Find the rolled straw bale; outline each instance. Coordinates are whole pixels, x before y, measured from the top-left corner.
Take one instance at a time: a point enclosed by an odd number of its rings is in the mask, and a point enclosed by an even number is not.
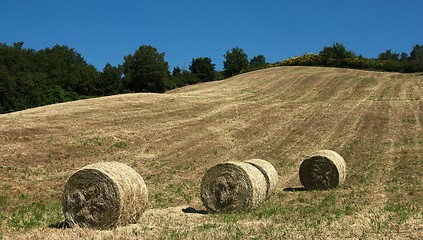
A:
[[[242,162],[226,162],[217,164],[207,170],[202,179],[200,189],[201,187],[200,194],[202,202],[205,207],[209,212],[214,213],[242,212],[250,210],[258,206],[266,197],[267,186],[265,177],[259,169],[248,163]]]
[[[249,160],[243,161],[252,165],[260,170],[264,176],[266,180],[267,189],[266,192],[266,199],[267,199],[275,192],[279,179],[278,173],[277,172],[273,165],[269,162],[265,160],[259,159],[251,159]]]
[[[334,151],[330,150],[321,150],[313,153],[309,156],[301,163],[299,171],[300,180],[303,185],[307,189],[318,189],[322,190],[335,188],[342,184],[345,180],[346,174],[346,165],[344,159],[339,154]]]
[[[141,176],[133,169],[125,164],[116,162],[102,162],[86,166],[74,173],[69,179],[65,185],[62,197],[62,208],[66,221],[73,225],[84,227],[100,229],[109,229],[120,225],[124,225],[136,222],[146,208],[148,201],[148,195],[146,186]]]

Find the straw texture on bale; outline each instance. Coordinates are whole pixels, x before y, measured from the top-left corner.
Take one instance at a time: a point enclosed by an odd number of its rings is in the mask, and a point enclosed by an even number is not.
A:
[[[86,166],[74,173],[66,183],[62,197],[62,208],[66,221],[73,225],[77,225],[83,227],[101,229],[110,229],[121,225],[125,225],[136,222],[146,208],[148,201],[148,195],[146,186],[141,176],[133,169],[125,164],[116,162],[102,162]]]
[[[342,184],[345,180],[346,176],[346,165],[344,159],[339,154],[334,151],[330,150],[321,150],[312,154],[303,161],[300,166],[299,172],[300,180],[303,185],[306,189],[322,190],[335,188]]]
[[[205,207],[209,212],[214,213],[245,212],[258,206],[266,197],[267,186],[265,177],[259,169],[248,163],[242,162],[226,162],[217,164],[207,170],[202,179],[200,188],[201,188],[200,194],[202,202]]]
[[[257,168],[261,171],[264,176],[266,180],[267,189],[266,192],[266,199],[268,199],[271,195],[275,193],[276,189],[279,179],[278,173],[277,172],[273,165],[269,162],[265,160],[259,159],[253,159],[249,160],[243,161],[250,164]]]

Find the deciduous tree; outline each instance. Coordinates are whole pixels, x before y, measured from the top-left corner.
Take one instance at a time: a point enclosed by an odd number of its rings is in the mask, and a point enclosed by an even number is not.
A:
[[[201,58],[192,59],[191,65],[189,67],[189,71],[190,69],[191,73],[195,74],[201,83],[202,82],[213,81],[215,76],[215,64],[213,64],[211,59],[207,57],[199,57]]]
[[[159,53],[156,48],[149,45],[143,45],[132,55],[128,55],[124,57],[123,71],[124,75],[124,82],[126,86],[130,91],[137,92],[165,92],[165,82],[168,77],[168,64],[164,58],[165,53]]]
[[[224,73],[225,77],[230,77],[240,73],[243,69],[244,70],[248,68],[249,61],[248,63],[248,57],[244,50],[238,47],[234,47],[230,52],[228,50],[224,56],[225,60],[223,64],[224,64]]]
[[[266,60],[264,56],[265,55],[259,55],[254,57],[250,60],[250,64],[249,62],[251,68],[254,69],[264,68],[267,65]]]

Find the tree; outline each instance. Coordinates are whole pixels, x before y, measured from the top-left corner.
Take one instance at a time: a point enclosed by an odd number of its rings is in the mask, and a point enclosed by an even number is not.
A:
[[[191,73],[195,74],[201,83],[202,82],[213,81],[215,76],[215,64],[213,64],[211,59],[207,57],[202,57],[200,58],[192,59],[191,65],[189,67],[189,71],[190,69]]]
[[[165,92],[165,83],[168,76],[168,63],[164,59],[164,53],[158,53],[157,49],[151,46],[147,45],[143,45],[132,55],[128,55],[124,57],[123,69],[124,79],[125,86],[131,91],[138,92]]]
[[[402,62],[407,62],[409,59],[409,57],[407,53],[403,52],[400,54],[400,56],[399,60]]]
[[[322,60],[322,63],[326,66],[345,66],[346,64],[346,59],[349,58],[354,58],[355,54],[351,51],[347,51],[344,45],[341,44],[337,42],[332,45],[332,46],[328,47],[324,47],[322,51],[318,53]]]
[[[122,66],[120,66],[120,65],[116,67],[111,65],[112,64],[107,63],[103,69],[103,71],[100,75],[100,79],[98,83],[98,88],[100,92],[100,95],[111,95],[118,94],[123,92],[122,74]]]
[[[251,68],[254,69],[258,69],[263,68],[267,65],[266,60],[264,56],[265,55],[259,55],[254,57],[250,60],[250,64],[249,62]]]
[[[244,70],[248,68],[248,57],[246,53],[241,48],[237,47],[233,48],[230,53],[228,50],[224,56],[225,59],[224,64],[224,73],[225,77],[230,77],[240,73],[243,69]]]
[[[172,70],[172,75],[173,77],[177,77],[181,76],[182,71],[181,68],[177,67],[174,67],[173,72]]]
[[[95,68],[95,67],[87,63],[81,55],[72,48],[62,45],[56,45],[52,48],[47,48],[37,52],[37,66],[38,70],[46,74],[51,87],[58,85],[70,95],[95,96],[98,94],[97,86],[98,86],[99,73]]]
[[[423,45],[418,45],[418,44],[414,46],[412,51],[410,54],[410,59],[415,66],[415,71],[423,71]]]
[[[384,53],[380,53],[378,56],[378,60],[382,60],[389,61],[387,60],[394,61],[398,61],[400,56],[400,54],[393,52],[390,49],[386,51]]]
[[[16,88],[15,83],[11,77],[5,65],[1,64],[0,65],[0,114],[6,112],[13,111],[14,109],[13,103],[16,102],[14,95],[15,95]]]

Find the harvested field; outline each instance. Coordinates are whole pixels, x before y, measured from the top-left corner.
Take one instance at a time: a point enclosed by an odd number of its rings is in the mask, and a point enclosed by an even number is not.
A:
[[[221,81],[197,84],[162,94],[128,94],[59,104],[0,115],[0,235],[7,239],[39,239],[112,238],[122,239],[191,238],[204,239],[281,238],[416,239],[423,238],[423,94],[423,76],[414,74],[384,73],[345,69],[302,67],[277,67],[243,74]],[[81,229],[56,229],[47,226],[64,220],[60,200],[65,183],[73,173],[85,166],[100,161],[113,161],[125,163],[140,174],[148,187],[150,207],[136,224],[105,231]],[[201,178],[205,171],[219,162],[241,160],[266,158],[276,169],[280,176],[275,193],[260,206],[248,213],[214,214],[201,214],[202,206],[199,194]],[[307,155],[321,149],[331,149],[339,153],[347,163],[347,178],[339,188],[326,191],[296,191],[302,187],[298,174],[298,166]],[[188,207],[194,209],[193,213],[185,213],[181,210]]]

